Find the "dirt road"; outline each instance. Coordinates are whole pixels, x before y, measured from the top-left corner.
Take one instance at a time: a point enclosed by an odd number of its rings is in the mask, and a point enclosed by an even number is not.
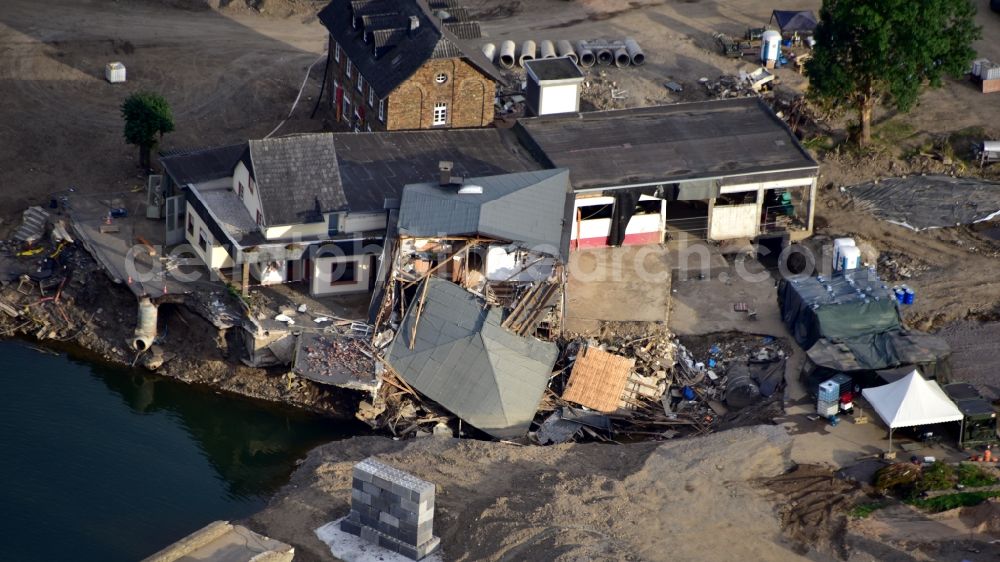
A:
[[[173,108],[177,131],[166,136],[162,147],[208,146],[266,135],[287,113],[309,66],[326,48],[326,32],[314,17],[269,18],[251,13],[225,14],[210,10],[191,11],[152,1],[115,2],[108,0],[5,0],[0,11],[0,150],[0,216],[8,218],[28,204],[48,202],[47,194],[72,185],[85,192],[121,191],[143,183],[137,168],[137,149],[124,143],[118,106],[129,93],[144,89],[162,94]],[[295,117],[281,132],[316,130],[322,123],[305,119],[318,90],[323,66],[318,64]],[[128,83],[113,85],[103,80],[106,62],[121,61],[127,67]]]

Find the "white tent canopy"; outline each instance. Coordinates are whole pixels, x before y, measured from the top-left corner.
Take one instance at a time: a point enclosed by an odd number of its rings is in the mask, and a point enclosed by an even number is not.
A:
[[[918,371],[914,370],[903,378],[892,383],[877,387],[863,389],[862,394],[890,429],[890,449],[892,428],[906,427],[926,425],[963,420],[963,415],[959,409],[943,391],[936,382],[924,379]]]

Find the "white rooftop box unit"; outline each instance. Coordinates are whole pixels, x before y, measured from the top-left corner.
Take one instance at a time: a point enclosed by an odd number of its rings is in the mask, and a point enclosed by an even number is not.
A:
[[[126,67],[120,62],[111,62],[106,65],[105,72],[106,80],[111,83],[124,83],[126,80]]]
[[[538,59],[526,61],[524,66],[527,71],[526,100],[531,113],[538,116],[565,113],[575,113],[579,111],[580,89],[584,76],[578,66],[568,57],[555,57],[557,58]]]

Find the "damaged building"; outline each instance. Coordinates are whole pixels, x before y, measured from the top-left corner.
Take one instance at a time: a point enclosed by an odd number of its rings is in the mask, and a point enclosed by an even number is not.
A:
[[[477,428],[501,438],[524,434],[539,404],[558,352],[556,345],[542,340],[551,338],[560,326],[565,269],[569,243],[568,215],[572,202],[568,171],[559,169],[474,178],[454,177],[451,162],[441,162],[439,182],[407,185],[403,192],[397,224],[397,241],[375,325],[386,362],[404,382]]]
[[[734,99],[521,119],[514,128],[523,143],[545,167],[562,167],[571,170],[576,205],[573,221],[573,249],[628,244],[655,244],[677,238],[708,240],[749,239],[786,236],[795,241],[812,234],[818,171],[818,165],[786,126],[759,98]]]

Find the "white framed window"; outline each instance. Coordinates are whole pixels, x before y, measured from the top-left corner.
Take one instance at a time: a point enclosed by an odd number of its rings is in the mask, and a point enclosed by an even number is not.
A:
[[[374,91],[369,83],[368,102],[369,107],[374,107],[374,100],[375,98]]]
[[[432,125],[437,126],[444,125],[447,123],[448,105],[446,102],[438,102],[434,104]]]
[[[447,74],[443,73],[438,73],[435,78],[435,82],[438,84],[443,84],[447,82],[448,78]]]
[[[363,77],[359,71],[356,87],[358,92],[363,92],[364,85],[364,81]]]
[[[334,55],[334,59],[336,62],[340,62],[341,56],[341,49],[339,45],[335,43]]]
[[[342,115],[344,122],[350,122],[352,113],[351,110],[351,100],[346,94],[343,98],[343,110]]]
[[[378,106],[378,116],[380,121],[385,122],[385,100],[380,98]]]
[[[352,74],[352,64],[349,58],[346,62],[345,67],[345,73],[347,78],[351,78]]]

